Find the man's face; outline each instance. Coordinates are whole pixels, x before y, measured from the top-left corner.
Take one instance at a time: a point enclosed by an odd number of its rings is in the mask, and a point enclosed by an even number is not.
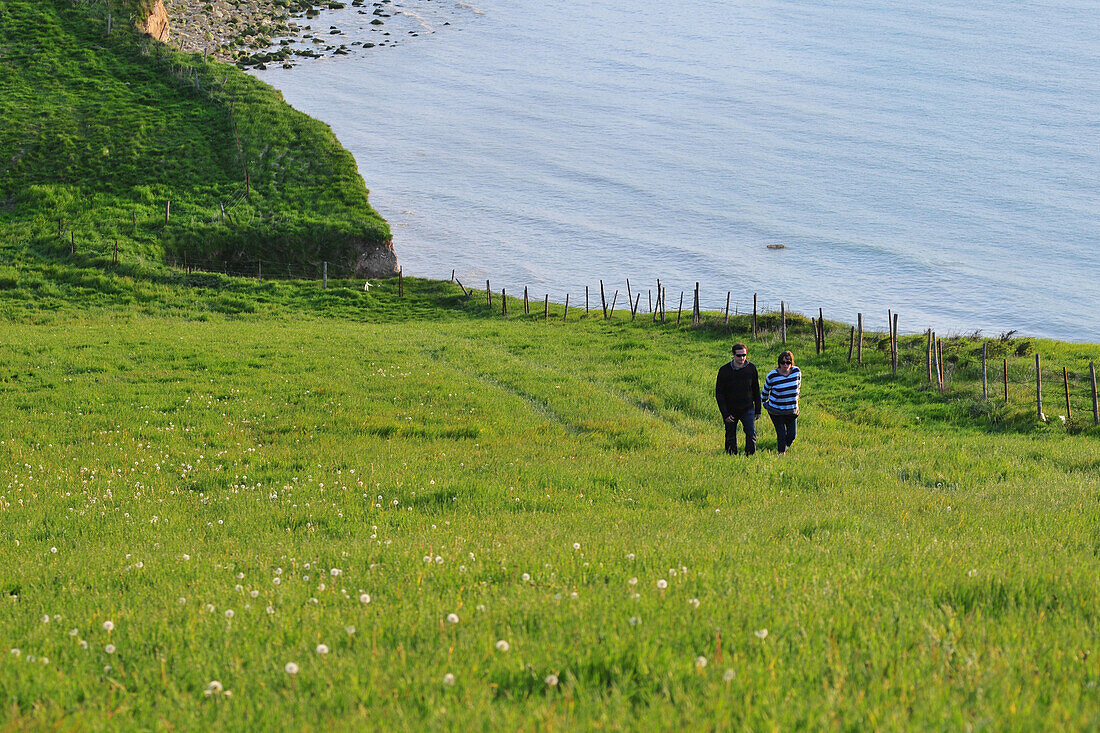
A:
[[[738,349],[733,352],[733,364],[738,367],[744,366],[747,362],[748,352],[747,354],[747,349]]]

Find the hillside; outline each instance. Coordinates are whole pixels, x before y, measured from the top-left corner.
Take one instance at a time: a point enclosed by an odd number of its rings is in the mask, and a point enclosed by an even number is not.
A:
[[[326,260],[334,273],[386,276],[396,271],[387,223],[372,208],[354,160],[339,144],[327,126],[290,108],[275,90],[228,65],[172,51],[134,30],[138,3],[7,0],[0,7],[0,82],[6,90],[0,101],[0,257],[7,260],[103,265],[117,261],[125,268],[155,268],[167,259],[224,271],[257,271],[262,259],[294,272],[317,273]]]
[[[1095,728],[1100,722],[1096,636],[1100,468],[1095,427],[1034,420],[1025,370],[1031,354],[1014,357],[1011,403],[999,409],[976,396],[972,341],[957,339],[946,394],[926,388],[920,363],[905,363],[894,379],[878,338],[868,336],[863,365],[846,359],[846,325],[830,324],[827,352],[818,356],[804,319],[792,317],[788,340],[805,375],[799,440],[779,459],[769,424],[754,458],[724,456],[713,397],[714,375],[734,339],[745,339],[755,363],[768,367],[782,347],[772,314],[753,341],[745,316],[696,328],[573,311],[525,314],[516,300],[508,317],[452,284],[408,279],[363,290],[361,282],[271,282],[202,275],[186,284],[56,268],[0,271],[0,512],[4,602],[0,607],[0,720],[9,728],[339,729],[698,728]],[[1019,340],[1006,345],[1082,371],[1097,346]]]

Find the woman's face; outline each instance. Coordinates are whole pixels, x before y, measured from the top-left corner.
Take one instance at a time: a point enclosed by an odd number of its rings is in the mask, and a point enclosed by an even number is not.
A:
[[[793,366],[791,360],[786,358],[779,361],[777,369],[780,374],[784,376],[789,375],[792,370]]]

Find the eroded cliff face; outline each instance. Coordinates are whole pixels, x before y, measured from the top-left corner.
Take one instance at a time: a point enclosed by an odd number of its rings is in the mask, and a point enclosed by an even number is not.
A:
[[[354,271],[357,278],[385,278],[397,276],[399,269],[398,262],[392,243],[392,239],[387,239],[385,243],[381,245],[358,243],[357,247],[361,252],[355,263]]]
[[[139,20],[137,24],[139,30],[151,36],[158,41],[165,42],[168,40],[170,33],[169,20],[163,0],[156,0],[149,15],[143,22]]]

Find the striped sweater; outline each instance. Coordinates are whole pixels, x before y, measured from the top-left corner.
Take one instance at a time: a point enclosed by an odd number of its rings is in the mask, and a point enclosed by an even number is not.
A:
[[[761,396],[762,403],[769,413],[776,414],[798,414],[798,400],[801,382],[801,372],[796,365],[787,376],[782,376],[776,368],[770,371],[765,378]]]

